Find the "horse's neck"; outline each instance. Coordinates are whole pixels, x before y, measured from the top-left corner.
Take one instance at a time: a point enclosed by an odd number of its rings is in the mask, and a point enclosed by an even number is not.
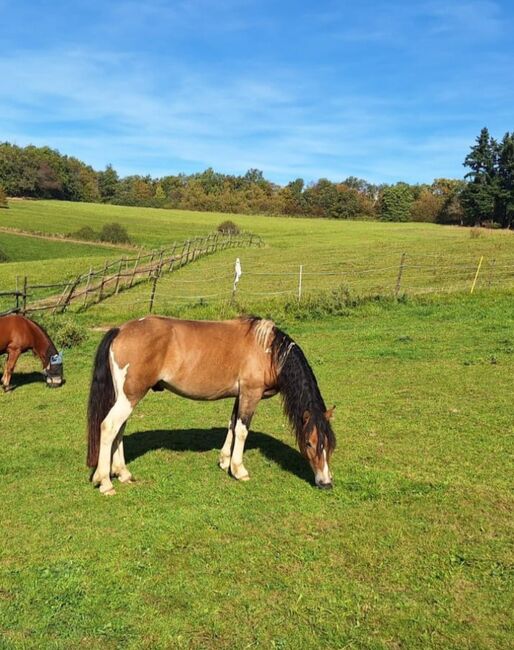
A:
[[[31,322],[30,325],[33,335],[35,344],[33,348],[34,352],[39,356],[43,364],[48,363],[50,356],[56,352],[55,347],[50,339],[35,323]]]

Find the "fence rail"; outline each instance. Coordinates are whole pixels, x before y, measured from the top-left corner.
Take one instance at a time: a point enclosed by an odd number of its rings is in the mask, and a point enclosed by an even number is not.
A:
[[[212,260],[208,274],[173,277],[171,282],[163,277],[203,256],[231,247],[262,245],[260,238],[249,234],[227,237],[218,234],[174,244],[164,249],[123,257],[69,279],[51,284],[30,284],[26,278],[21,289],[18,283],[15,291],[0,291],[0,305],[5,304],[4,298],[11,297],[11,303],[3,313],[21,312],[26,313],[49,310],[60,314],[75,305],[81,310],[145,282],[149,288],[116,299],[116,304],[122,307],[129,305],[146,312],[186,303],[216,302],[233,300],[261,302],[268,299],[304,301],[322,291],[336,291],[335,298],[341,290],[352,296],[387,295],[395,297],[428,293],[473,292],[481,290],[514,288],[514,260],[508,257],[464,256],[457,259],[453,256],[427,253],[412,254],[400,251],[388,252],[372,266],[360,259],[332,258],[330,262],[312,259],[296,265],[290,262],[263,260],[251,253],[243,257],[241,282],[235,282],[235,268],[225,262]]]
[[[61,282],[40,284],[30,282],[26,275],[23,280],[23,288],[16,287],[14,291],[0,291],[0,298],[12,298],[12,306],[0,312],[0,316],[12,313],[29,313],[43,311],[61,313],[69,309],[72,304],[78,304],[83,309],[144,282],[151,282],[151,295],[148,308],[152,311],[157,282],[163,275],[179,269],[207,255],[230,248],[262,246],[262,238],[251,233],[242,232],[236,235],[217,233],[180,242],[176,242],[170,246],[144,253],[141,248],[136,256],[125,256],[111,262],[107,261],[101,268],[95,269],[91,267],[89,271]]]

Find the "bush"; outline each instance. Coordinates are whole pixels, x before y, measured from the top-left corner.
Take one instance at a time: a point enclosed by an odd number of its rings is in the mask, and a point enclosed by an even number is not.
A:
[[[227,220],[221,223],[220,223],[217,229],[219,233],[226,234],[235,235],[240,233],[240,229],[232,220]]]
[[[89,226],[85,226],[72,233],[70,233],[69,237],[83,240],[88,241],[94,241],[99,239],[99,233]]]
[[[105,224],[100,232],[100,241],[114,243],[130,243],[130,238],[127,231],[125,227],[117,223],[112,223],[108,224]]]
[[[58,350],[69,349],[79,345],[87,339],[87,330],[72,319],[68,317],[58,316],[46,317],[38,319],[41,324],[48,332]]]

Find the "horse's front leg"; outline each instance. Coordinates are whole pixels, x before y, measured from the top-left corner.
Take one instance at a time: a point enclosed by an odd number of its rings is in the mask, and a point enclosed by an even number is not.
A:
[[[237,397],[234,404],[230,421],[229,422],[227,435],[222,449],[220,450],[219,465],[223,470],[228,472],[230,465],[234,432],[236,425],[239,403],[239,397]]]
[[[262,391],[245,391],[242,388],[239,399],[239,405],[235,427],[235,440],[230,463],[230,470],[233,477],[243,481],[250,479],[248,472],[243,464],[243,457],[244,447],[251,421],[256,407],[262,396]]]
[[[21,354],[21,350],[18,348],[8,348],[8,355],[3,375],[1,381],[3,388],[4,392],[11,390],[10,382],[14,368],[18,359]]]

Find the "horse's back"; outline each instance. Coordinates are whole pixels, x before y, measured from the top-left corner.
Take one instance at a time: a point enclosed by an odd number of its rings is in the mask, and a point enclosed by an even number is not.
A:
[[[10,314],[0,318],[0,353],[4,353],[9,346],[15,346],[22,349],[28,345],[30,346],[30,328],[28,319],[18,314]]]

